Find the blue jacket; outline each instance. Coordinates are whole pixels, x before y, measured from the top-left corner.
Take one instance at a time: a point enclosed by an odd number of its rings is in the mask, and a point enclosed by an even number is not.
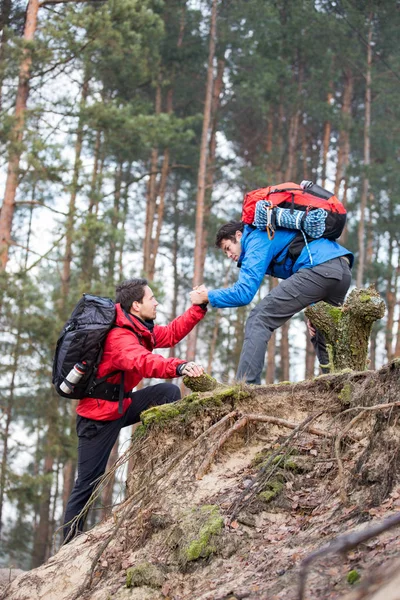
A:
[[[275,265],[273,274],[271,264],[274,258],[278,263],[287,255],[287,247],[298,232],[292,230],[280,229],[276,230],[273,240],[269,240],[267,232],[245,225],[241,242],[241,253],[237,265],[240,269],[239,279],[231,288],[212,290],[207,293],[211,306],[220,308],[244,306],[251,302],[259,288],[265,275],[273,275],[281,279],[286,279],[299,270],[315,266],[337,257],[344,256],[349,257],[351,267],[355,258],[350,252],[336,242],[323,238],[316,239],[307,244],[294,264],[288,257],[281,266]]]

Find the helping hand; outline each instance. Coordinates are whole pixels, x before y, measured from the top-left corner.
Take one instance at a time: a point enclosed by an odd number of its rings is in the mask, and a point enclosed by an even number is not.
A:
[[[192,292],[189,294],[191,302],[193,305],[197,305],[205,303],[209,302],[208,301],[208,291],[205,285],[201,284],[202,285],[196,286],[194,287]]]

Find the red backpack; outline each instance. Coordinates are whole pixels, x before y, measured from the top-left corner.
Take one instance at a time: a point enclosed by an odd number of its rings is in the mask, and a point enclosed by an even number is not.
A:
[[[270,238],[273,237],[275,228],[280,227],[295,229],[303,231],[305,218],[315,209],[323,209],[326,213],[324,221],[324,230],[322,234],[308,237],[323,237],[334,240],[340,236],[346,223],[346,210],[342,203],[331,193],[318,185],[310,181],[304,181],[299,185],[292,182],[288,182],[251,191],[245,195],[241,219],[244,223],[266,229]],[[267,221],[260,226],[254,222],[257,205],[261,201],[264,209],[269,213]],[[300,219],[290,219],[289,215],[296,211],[301,211]],[[281,219],[282,214],[287,218]],[[279,210],[279,219],[276,217]]]

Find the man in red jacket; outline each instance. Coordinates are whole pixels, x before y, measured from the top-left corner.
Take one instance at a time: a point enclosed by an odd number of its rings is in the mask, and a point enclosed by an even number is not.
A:
[[[158,304],[146,279],[130,279],[122,282],[116,289],[116,327],[112,329],[106,338],[103,355],[98,371],[100,378],[114,371],[121,371],[108,379],[108,383],[119,384],[123,372],[124,393],[131,392],[123,401],[122,414],[118,410],[118,402],[93,398],[83,398],[77,406],[78,464],[78,477],[68,502],[64,519],[64,538],[66,542],[82,531],[86,516],[85,507],[99,478],[104,474],[109,456],[122,427],[139,422],[141,412],[151,406],[175,402],[181,398],[179,386],[169,383],[161,383],[131,393],[143,378],[160,378],[171,379],[178,376],[200,376],[204,370],[200,365],[177,358],[168,358],[152,353],[154,348],[172,347],[182,340],[206,314],[206,304],[195,303],[182,315],[166,326],[159,326],[154,324]]]

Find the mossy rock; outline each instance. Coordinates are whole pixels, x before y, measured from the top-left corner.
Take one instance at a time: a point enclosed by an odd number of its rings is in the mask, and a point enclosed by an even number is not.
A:
[[[218,551],[219,543],[219,538],[224,528],[224,520],[217,505],[206,505],[196,508],[184,514],[179,527],[180,538],[177,542],[178,550],[178,560],[181,566],[185,567],[187,563],[201,559],[207,558]]]
[[[205,373],[197,377],[192,377],[186,376],[182,379],[185,386],[194,392],[205,392],[214,390],[218,385],[218,383],[216,379]]]
[[[165,580],[165,575],[160,569],[151,563],[145,562],[137,565],[137,566],[129,568],[126,573],[126,588],[147,586],[153,588],[161,588]]]

